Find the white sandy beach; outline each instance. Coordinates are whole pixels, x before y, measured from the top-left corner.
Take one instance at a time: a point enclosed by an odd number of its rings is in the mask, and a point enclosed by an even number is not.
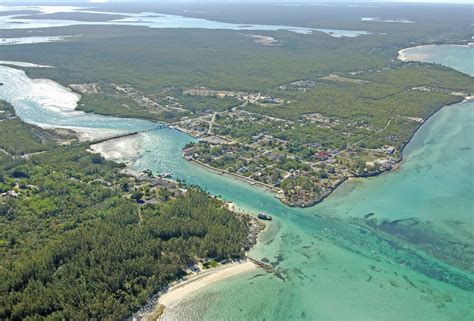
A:
[[[74,131],[80,141],[84,142],[111,137],[125,133],[121,131],[99,128],[92,128],[72,126],[57,126],[49,124],[39,123],[33,123],[41,128],[54,130],[57,129],[64,129]],[[93,149],[91,149],[95,152],[100,152]],[[106,156],[103,157],[107,158]],[[98,145],[100,144],[95,144]]]
[[[421,46],[417,46],[417,47],[406,48],[399,51],[398,54],[398,59],[405,62],[416,61],[425,60],[423,59],[427,56],[419,53],[417,54],[413,53],[407,54],[408,53],[406,52]]]
[[[57,42],[64,41],[66,40],[78,36],[45,36],[43,37],[27,37],[5,38],[0,38],[0,46],[12,46],[16,45],[35,44],[44,43]]]
[[[192,276],[189,279],[171,287],[168,291],[159,297],[158,303],[164,305],[165,307],[176,304],[191,294],[191,293],[208,285],[229,277],[242,273],[257,269],[257,266],[249,260],[244,260],[246,261],[226,264],[219,267],[202,272]]]
[[[93,151],[99,153],[108,160],[114,160],[129,159],[137,157],[138,153],[139,145],[139,140],[137,139],[137,135],[115,139],[111,140],[97,144],[91,145],[90,148]]]
[[[152,316],[156,317],[159,313],[158,312],[164,306],[169,307],[177,304],[194,292],[206,286],[229,277],[254,270],[258,268],[255,264],[248,260],[245,260],[240,262],[235,262],[227,264],[189,276],[186,280],[180,282],[172,286],[164,293],[160,295],[156,307],[151,311],[145,315],[140,316],[140,320],[151,321],[156,321]]]
[[[433,48],[441,45],[435,44],[430,44],[426,45],[421,45],[413,47],[406,48],[398,51],[398,59],[405,62],[418,61],[422,61],[426,60],[427,56],[427,54],[418,53],[414,53],[413,50],[417,49],[418,48]],[[469,43],[467,44],[447,44],[442,46],[445,46],[471,47],[474,43]],[[408,51],[412,51],[412,52],[408,53]]]
[[[231,211],[238,213],[244,214],[248,214],[247,213],[238,207],[235,203],[231,202],[227,202],[226,204],[228,209]]]

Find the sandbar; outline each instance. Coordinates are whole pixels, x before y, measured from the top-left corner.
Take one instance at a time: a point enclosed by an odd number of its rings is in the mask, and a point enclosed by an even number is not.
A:
[[[132,159],[138,156],[139,142],[136,135],[115,139],[114,139],[97,144],[91,145],[90,148],[93,152],[99,153],[108,160],[115,160]]]
[[[139,316],[139,319],[149,321],[158,319],[164,308],[176,305],[184,299],[190,296],[194,292],[215,282],[243,273],[258,269],[257,265],[249,260],[238,261],[222,265],[218,267],[203,271],[187,277],[182,281],[170,287],[167,291],[162,294],[160,294],[156,305],[149,313]]]
[[[16,61],[0,60],[0,65],[8,65],[21,67],[32,68],[52,68],[51,66],[47,65],[43,65],[25,62]]]

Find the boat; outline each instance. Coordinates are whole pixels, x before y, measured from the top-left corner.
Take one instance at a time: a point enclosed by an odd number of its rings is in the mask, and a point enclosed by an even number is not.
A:
[[[258,218],[263,220],[267,220],[271,221],[272,220],[272,216],[265,214],[267,213],[261,212],[259,213],[258,214]]]
[[[169,178],[173,175],[170,173],[161,173],[159,176],[162,178]]]

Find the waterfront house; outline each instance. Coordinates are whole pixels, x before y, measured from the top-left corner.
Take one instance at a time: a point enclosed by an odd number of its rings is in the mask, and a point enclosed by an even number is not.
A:
[[[329,153],[324,151],[319,151],[321,152],[318,152],[313,156],[317,159],[323,161],[323,160],[327,160],[330,156],[330,154]]]

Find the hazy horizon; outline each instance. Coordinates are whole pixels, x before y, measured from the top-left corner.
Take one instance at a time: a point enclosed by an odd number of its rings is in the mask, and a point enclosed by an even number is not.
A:
[[[429,3],[460,4],[472,4],[472,0],[367,0],[363,1],[345,0],[335,0],[331,1],[317,0],[299,0],[295,1],[283,0],[238,0],[240,1],[232,0],[162,0],[161,3],[193,3],[197,2],[216,3],[234,3],[238,2],[245,3],[331,3],[335,2],[344,3],[414,3]],[[41,1],[35,0],[24,0],[20,1],[4,0],[0,0],[0,4],[8,4],[35,3],[39,4],[46,3],[62,4],[69,3],[112,3],[117,2],[126,3],[124,2],[133,3],[144,3],[157,2],[153,0],[75,0],[45,0]]]

